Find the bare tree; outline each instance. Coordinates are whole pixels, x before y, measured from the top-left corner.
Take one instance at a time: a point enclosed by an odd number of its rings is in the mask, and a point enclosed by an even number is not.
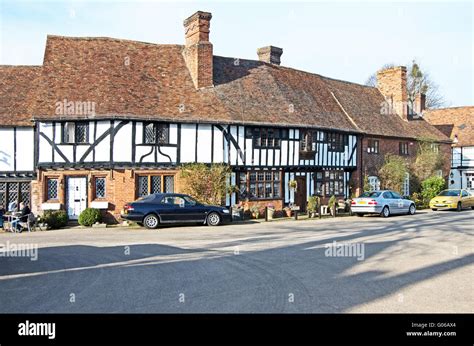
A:
[[[407,82],[408,103],[409,101],[413,107],[416,94],[420,92],[426,94],[426,108],[439,108],[446,105],[444,97],[440,94],[438,85],[432,80],[428,72],[422,70],[417,62],[414,59],[408,67]],[[376,87],[377,85],[376,73],[373,73],[366,81],[365,85]],[[396,64],[390,63],[382,66],[382,69],[392,68]]]

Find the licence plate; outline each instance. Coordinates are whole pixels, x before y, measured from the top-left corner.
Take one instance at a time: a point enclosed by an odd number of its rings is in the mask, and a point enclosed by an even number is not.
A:
[[[445,204],[435,204],[435,206],[439,207],[443,207],[447,205]]]
[[[366,204],[366,201],[358,201],[357,205],[358,204]]]

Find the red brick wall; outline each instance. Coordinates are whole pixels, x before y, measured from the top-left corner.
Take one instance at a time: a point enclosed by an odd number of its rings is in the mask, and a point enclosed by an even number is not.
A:
[[[156,174],[175,175],[175,192],[179,192],[179,180],[176,176],[176,171],[166,170],[137,170],[121,169],[123,170],[95,171],[82,170],[46,171],[38,170],[38,179],[32,182],[32,211],[36,214],[42,214],[41,204],[46,202],[47,178],[55,178],[59,179],[58,201],[53,201],[61,203],[61,209],[65,209],[66,203],[66,178],[69,176],[84,176],[88,178],[88,205],[90,206],[92,201],[94,201],[94,190],[93,181],[94,177],[106,177],[106,198],[97,201],[108,201],[109,205],[108,209],[103,211],[103,216],[107,222],[115,222],[119,219],[120,213],[123,207],[127,202],[133,202],[136,198],[136,179],[139,174]]]
[[[356,172],[352,175],[353,185],[362,188],[364,176],[379,176],[378,172],[384,163],[385,157],[388,154],[399,155],[399,144],[401,141],[408,142],[409,154],[408,156],[402,156],[406,161],[409,164],[413,163],[416,159],[418,147],[418,142],[414,140],[374,137],[364,137],[362,141],[362,182],[359,182],[358,175]],[[450,170],[451,152],[451,144],[440,144],[440,151],[443,158],[443,166],[442,171],[444,179],[447,179]],[[379,154],[368,153],[368,139],[374,139],[379,140]]]

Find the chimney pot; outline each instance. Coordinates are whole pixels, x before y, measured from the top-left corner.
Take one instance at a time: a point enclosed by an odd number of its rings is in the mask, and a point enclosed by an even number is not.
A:
[[[278,47],[272,46],[267,46],[265,47],[259,48],[257,51],[258,56],[260,61],[277,65],[280,65],[281,60],[280,59],[283,52],[283,49]]]

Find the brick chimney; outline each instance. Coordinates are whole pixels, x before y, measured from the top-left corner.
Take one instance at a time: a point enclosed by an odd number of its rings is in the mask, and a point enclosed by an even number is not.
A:
[[[408,121],[408,110],[407,103],[408,99],[407,92],[407,86],[406,67],[404,66],[395,67],[386,69],[377,72],[377,87],[381,93],[390,104],[394,112],[400,116],[403,120]]]
[[[185,36],[185,47],[183,53],[185,61],[193,81],[196,88],[213,87],[213,45],[209,42],[210,22],[212,15],[211,13],[199,11],[184,20]]]
[[[267,46],[265,47],[259,48],[257,51],[258,56],[260,61],[277,65],[280,65],[280,59],[284,49],[272,46]]]
[[[414,106],[414,111],[418,114],[420,114],[425,110],[426,106],[426,95],[423,93],[418,93],[415,95]]]

